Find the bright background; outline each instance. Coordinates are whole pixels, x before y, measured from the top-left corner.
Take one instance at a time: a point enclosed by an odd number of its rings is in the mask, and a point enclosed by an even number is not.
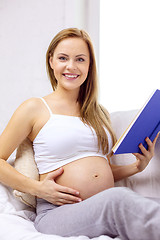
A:
[[[160,0],[52,0],[0,0],[0,106],[0,132],[3,130],[16,108],[25,100],[31,97],[37,97],[46,95],[52,91],[51,86],[46,73],[45,62],[45,54],[49,44],[54,35],[64,28],[71,27],[76,27],[84,29],[89,33],[94,45],[100,79],[100,93],[99,91],[100,102],[111,112],[116,111],[137,109],[141,107],[152,91],[156,88],[160,88]]]
[[[144,103],[154,89],[160,88],[160,0],[136,0],[132,1],[128,0],[100,0],[100,55],[99,62],[100,84],[100,100],[110,112],[124,110],[139,109]]]
[[[76,27],[84,29],[88,32],[91,37],[94,44],[96,55],[97,57],[99,54],[99,8],[100,4],[99,0],[13,0],[0,0],[0,115],[0,132],[3,130],[16,108],[25,100],[32,97],[38,97],[46,95],[53,91],[46,73],[45,60],[45,55],[49,44],[56,33],[65,28],[72,27]]]

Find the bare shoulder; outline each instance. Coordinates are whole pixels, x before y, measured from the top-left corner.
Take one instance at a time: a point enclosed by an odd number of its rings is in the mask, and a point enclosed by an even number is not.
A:
[[[26,121],[31,121],[35,119],[33,118],[37,118],[38,115],[42,113],[44,105],[41,99],[39,98],[31,98],[27,100],[26,100],[19,105],[19,106],[14,113],[12,117],[18,116],[16,117],[19,119],[25,118]]]
[[[27,100],[26,100],[23,102],[21,104],[17,109],[18,110],[26,112],[34,113],[36,110],[36,112],[40,110],[42,102],[40,98],[31,98]]]
[[[0,157],[4,159],[7,159],[8,157],[23,140],[28,137],[32,130],[34,125],[37,118],[37,114],[40,112],[41,106],[41,100],[37,98],[32,98],[23,102],[16,110],[12,116],[6,127],[0,136]]]

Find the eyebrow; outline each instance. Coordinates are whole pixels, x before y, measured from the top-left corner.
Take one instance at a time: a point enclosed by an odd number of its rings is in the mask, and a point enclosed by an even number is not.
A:
[[[83,54],[79,54],[75,56],[78,57],[83,56],[87,57],[87,55]],[[68,57],[70,55],[68,55],[64,53],[58,53],[58,55],[63,55]]]

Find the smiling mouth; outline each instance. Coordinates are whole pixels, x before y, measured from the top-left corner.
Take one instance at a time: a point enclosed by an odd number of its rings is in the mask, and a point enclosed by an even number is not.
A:
[[[61,75],[65,76],[66,79],[71,80],[77,79],[79,76],[78,74],[63,74]]]

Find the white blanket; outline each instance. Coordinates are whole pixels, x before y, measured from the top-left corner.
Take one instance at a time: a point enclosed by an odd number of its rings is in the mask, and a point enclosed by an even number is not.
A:
[[[0,240],[11,240],[9,239],[18,240],[80,240],[88,240],[88,237],[83,236],[66,238],[52,235],[48,235],[42,234],[36,231],[34,227],[33,223],[35,216],[35,212],[22,203],[13,197],[12,190],[0,183]],[[144,196],[153,197],[160,197],[160,176],[159,172],[160,160],[160,138],[159,138],[156,146],[156,150],[155,155],[145,171],[129,178],[123,181],[117,183],[118,186],[126,186],[137,192],[138,192]],[[111,117],[112,117],[113,126],[115,130],[118,137],[119,137],[135,115],[136,111],[129,111],[127,112],[121,112],[113,113]],[[133,156],[129,154],[125,155],[113,156],[112,162],[118,164],[128,164],[135,160]],[[106,236],[101,236],[93,240],[111,240],[111,238]],[[120,240],[120,238],[116,238],[116,240]]]

